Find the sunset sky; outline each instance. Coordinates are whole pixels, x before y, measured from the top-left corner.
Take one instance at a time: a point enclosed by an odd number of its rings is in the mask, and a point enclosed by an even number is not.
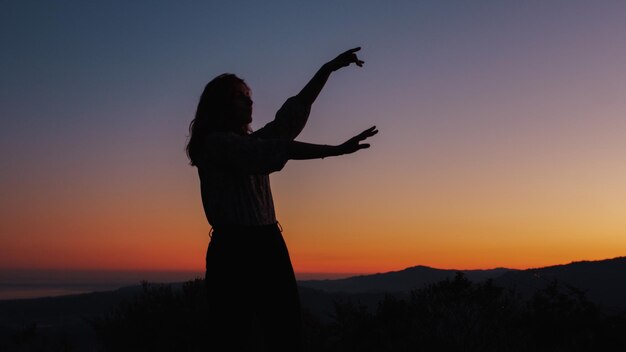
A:
[[[321,65],[346,49],[359,46],[364,67],[351,66],[333,74],[313,107],[307,126],[297,140],[323,144],[338,144],[370,126],[376,125],[381,132],[371,139],[372,148],[347,156],[310,161],[290,161],[282,171],[271,175],[275,205],[296,272],[370,273],[397,270],[416,265],[461,269],[504,267],[525,268],[626,255],[626,2],[620,1],[143,1],[14,1],[0,2],[0,269],[203,270],[210,226],[203,213],[197,171],[189,165],[184,151],[189,125],[204,85],[219,73],[232,72],[245,79],[252,89],[254,130],[271,121],[282,103],[301,89]]]

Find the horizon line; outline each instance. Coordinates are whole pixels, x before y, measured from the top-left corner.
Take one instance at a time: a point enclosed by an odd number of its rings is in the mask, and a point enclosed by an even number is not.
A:
[[[468,270],[488,270],[501,269],[524,270],[554,266],[565,265],[580,262],[595,262],[618,259],[626,257],[626,255],[618,256],[600,259],[585,259],[571,260],[567,262],[562,262],[540,266],[516,267],[518,266],[498,266],[475,268],[440,267],[422,264],[418,264],[401,268],[384,271],[303,271],[293,270],[297,274],[324,274],[343,275],[352,274],[356,275],[375,274],[400,271],[415,267],[426,267],[434,269],[467,271]],[[175,269],[167,268],[163,269],[157,268],[145,268],[147,269],[131,268],[126,269],[118,268],[85,268],[49,267],[46,268],[38,267],[29,268],[25,267],[0,267],[0,272],[15,271],[13,272],[26,271],[74,272],[120,272],[129,273],[131,272],[144,273],[150,272],[155,273],[204,273],[206,269]]]

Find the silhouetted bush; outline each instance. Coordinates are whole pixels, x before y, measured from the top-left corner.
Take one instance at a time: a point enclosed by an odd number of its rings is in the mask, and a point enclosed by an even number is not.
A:
[[[56,335],[45,334],[40,331],[41,330],[37,323],[31,323],[15,328],[10,328],[4,327],[0,328],[0,351],[5,352],[14,352],[31,351],[46,352],[50,351],[61,352],[68,352],[79,351],[75,344],[63,333]]]
[[[472,283],[460,273],[454,279],[442,281],[411,292],[409,296],[387,295],[373,308],[350,299],[335,302],[331,323],[323,323],[315,313],[303,308],[306,351],[499,351],[626,351],[626,320],[624,315],[603,313],[577,289],[553,282],[529,299],[524,299],[513,291],[494,286],[492,282]],[[207,341],[208,317],[203,281],[198,279],[185,284],[182,290],[173,290],[168,286],[151,285],[144,283],[143,290],[133,301],[122,304],[112,314],[94,323],[103,348],[108,351],[142,350],[159,351],[189,351],[206,350]]]
[[[208,329],[208,323],[207,305],[204,280],[198,279],[184,283],[181,290],[173,290],[171,285],[142,283],[142,290],[132,301],[125,301],[110,314],[92,322],[104,351],[202,351],[205,344],[204,338]]]

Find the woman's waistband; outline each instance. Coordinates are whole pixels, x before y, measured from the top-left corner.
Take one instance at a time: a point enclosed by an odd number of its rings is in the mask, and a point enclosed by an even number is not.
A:
[[[210,236],[216,233],[231,233],[244,234],[249,233],[270,232],[278,230],[280,232],[282,232],[282,228],[278,222],[264,225],[237,225],[229,224],[215,225],[211,227]]]

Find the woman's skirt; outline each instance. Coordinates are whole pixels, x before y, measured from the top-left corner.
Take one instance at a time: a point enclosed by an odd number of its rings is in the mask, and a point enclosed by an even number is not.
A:
[[[287,248],[278,224],[263,226],[235,226],[214,228],[206,255],[206,283],[211,325],[210,339],[213,346],[223,346],[220,350],[233,350],[302,351],[302,322],[297,284]]]

